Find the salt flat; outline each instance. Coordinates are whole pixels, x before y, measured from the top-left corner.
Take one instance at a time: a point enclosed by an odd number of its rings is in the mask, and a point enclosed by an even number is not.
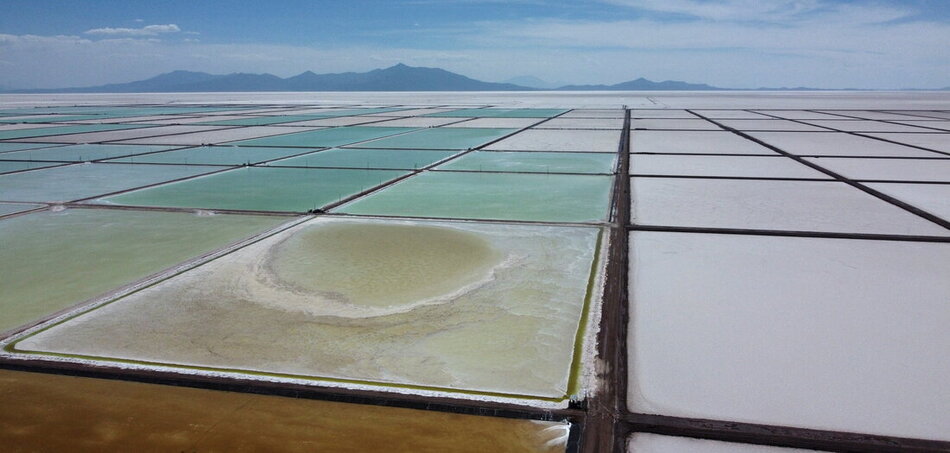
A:
[[[829,92],[436,92],[0,95],[0,279],[4,284],[0,362],[15,366],[181,384],[475,414],[555,421],[530,437],[555,440],[527,450],[578,452],[598,424],[595,407],[617,407],[619,435],[635,451],[783,451],[766,444],[862,451],[878,444],[950,449],[948,329],[950,218],[950,92]],[[40,404],[45,414],[66,414],[53,400]],[[493,417],[500,443],[515,445]],[[703,418],[699,441],[686,429]],[[35,389],[55,400],[61,392]]]

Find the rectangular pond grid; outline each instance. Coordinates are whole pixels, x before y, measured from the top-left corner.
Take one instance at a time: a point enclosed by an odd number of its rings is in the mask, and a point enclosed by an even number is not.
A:
[[[196,150],[160,151],[118,159],[128,163],[139,157],[184,168],[185,180],[94,201],[103,208],[132,204],[144,212],[164,210],[283,211],[331,210],[317,218],[395,216],[410,222],[438,216],[453,222],[477,218],[504,225],[526,221],[547,224],[597,223],[605,226],[603,306],[598,310],[598,355],[607,367],[599,392],[565,408],[539,409],[512,402],[481,402],[445,395],[427,397],[287,383],[277,384],[245,380],[242,388],[257,392],[339,398],[343,401],[570,422],[566,451],[625,451],[628,441],[653,448],[680,448],[684,436],[708,439],[694,448],[724,448],[721,442],[740,442],[736,448],[770,445],[811,449],[885,451],[894,446],[932,452],[949,448],[948,440],[928,425],[942,421],[938,414],[917,420],[909,414],[899,423],[869,408],[860,416],[837,417],[833,409],[798,420],[762,411],[768,397],[807,401],[804,388],[748,399],[736,398],[712,411],[652,409],[642,403],[664,399],[662,387],[644,387],[652,382],[696,384],[688,375],[653,379],[660,363],[639,352],[641,335],[665,332],[630,326],[631,346],[627,349],[628,320],[645,319],[659,299],[650,286],[674,274],[661,272],[662,259],[696,252],[728,239],[728,253],[805,253],[790,240],[824,244],[817,253],[780,263],[788,267],[811,262],[863,266],[891,259],[853,259],[847,254],[888,247],[887,257],[909,255],[901,269],[921,266],[914,274],[928,279],[948,261],[939,248],[950,242],[950,185],[942,180],[950,135],[928,128],[926,133],[890,132],[901,117],[940,120],[939,112],[804,110],[617,110],[625,122],[619,131],[560,127],[594,125],[618,116],[612,111],[546,109],[458,108],[451,110],[418,109],[416,114],[461,120],[410,133],[414,127],[392,128],[392,137],[374,141],[362,130],[382,127],[349,126],[240,141],[246,160],[189,159]],[[537,121],[472,141],[471,146],[460,146],[447,131],[466,122],[533,118]],[[198,114],[236,111],[232,106],[197,111],[130,107],[113,109],[49,109],[50,115]],[[332,112],[293,106],[285,115],[327,115],[348,124],[350,115],[389,115],[398,119],[401,107],[336,109]],[[203,381],[193,376],[151,371],[100,370],[95,373],[126,379],[169,378],[194,384]],[[709,264],[728,254],[716,253],[710,258],[690,261],[700,269],[686,273],[693,286],[672,286],[688,292],[701,287],[703,272],[733,271]],[[671,246],[678,249],[643,259],[637,254],[650,243],[640,238],[684,237]],[[938,379],[946,369],[915,351],[903,355],[921,359],[907,370]],[[8,201],[57,201],[21,195],[39,187],[4,190],[3,178],[58,170],[54,168],[0,175],[0,193],[17,195]],[[62,341],[50,333],[33,345],[41,348],[82,347],[66,323]],[[772,303],[776,312],[788,312],[785,301],[765,293],[756,297],[728,295],[723,300]],[[756,385],[772,386],[768,379],[749,380],[768,370],[752,367],[737,391],[745,395]],[[863,373],[869,386],[893,393],[882,372]],[[250,166],[194,179],[188,176],[209,172],[198,164]],[[938,278],[920,300],[938,300],[949,292]],[[30,359],[34,366],[84,370],[83,365]],[[43,214],[15,214],[20,206],[32,209],[43,206],[17,203],[0,223]],[[140,162],[126,166],[143,175],[167,166]],[[822,310],[843,310],[854,296],[844,293]],[[329,189],[341,192],[321,206],[311,201]],[[671,130],[707,122],[721,131]],[[282,146],[301,152],[266,160],[268,148],[278,154]],[[925,394],[939,394],[939,384],[921,379]],[[847,363],[837,356],[822,362],[825,371]],[[809,129],[817,122],[862,127]],[[373,172],[378,176],[375,184],[351,186]],[[770,344],[773,328],[754,338],[756,343]],[[713,317],[737,310],[705,306]],[[891,320],[912,314],[895,305]],[[841,258],[828,260],[829,247],[842,249]],[[695,354],[705,342],[676,350]],[[641,282],[638,270],[660,273]],[[165,316],[156,304],[142,305],[159,310],[146,317]],[[730,333],[709,325],[710,336]],[[683,408],[701,399],[682,397]],[[857,367],[883,364],[870,358]],[[597,121],[550,120],[556,116]],[[833,329],[839,318],[823,315]],[[235,133],[259,126],[235,125]],[[913,404],[912,394],[894,404]],[[782,346],[797,354],[796,342]],[[266,115],[282,117],[279,106]],[[389,149],[363,149],[378,143]],[[712,370],[731,359],[722,356]],[[372,170],[403,166],[403,171]],[[201,386],[216,386],[218,381],[206,380]],[[318,149],[345,144],[353,148]],[[767,274],[767,265],[751,268]],[[933,254],[930,265],[919,260]],[[82,209],[102,215],[103,209]],[[921,322],[941,322],[932,316]]]

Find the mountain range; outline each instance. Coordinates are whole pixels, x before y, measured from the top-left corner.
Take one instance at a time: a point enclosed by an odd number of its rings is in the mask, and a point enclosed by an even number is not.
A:
[[[309,71],[287,78],[283,78],[270,74],[235,73],[223,75],[217,75],[200,72],[174,71],[141,81],[96,86],[48,89],[7,90],[2,92],[11,93],[131,93],[154,92],[228,92],[273,91],[534,91],[542,89],[564,91],[725,91],[730,89],[678,81],[655,82],[642,78],[612,85],[566,85],[557,87],[531,76],[516,77],[504,83],[484,82],[438,68],[414,67],[398,64],[387,68],[360,73],[355,72],[319,74]],[[777,90],[815,90],[810,88],[783,88]],[[766,87],[757,90],[773,90]]]

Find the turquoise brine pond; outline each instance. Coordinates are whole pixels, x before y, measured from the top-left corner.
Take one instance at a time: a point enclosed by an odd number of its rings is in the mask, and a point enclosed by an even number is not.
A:
[[[52,202],[73,201],[197,175],[219,170],[221,167],[166,165],[87,164],[68,165],[32,171],[0,175],[0,199],[7,201],[23,201]]]
[[[41,207],[44,205],[36,204],[31,204],[9,203],[0,203],[0,216],[11,214],[13,213],[25,211]]]
[[[612,177],[596,175],[565,175],[434,172],[430,171],[418,175],[341,207],[334,211],[352,214],[421,217],[567,222],[592,222],[604,220],[610,200]]]
[[[563,109],[500,109],[486,108],[484,109],[462,109],[444,112],[433,113],[424,116],[443,117],[474,117],[481,118],[486,117],[509,118],[547,118],[561,114],[567,111]]]
[[[404,171],[380,170],[335,170],[302,168],[246,167],[190,180],[150,188],[106,198],[98,201],[123,205],[264,211],[303,212],[330,204],[403,175]]]
[[[0,158],[3,158],[4,153],[11,151],[15,151],[27,149],[33,149],[54,146],[62,146],[60,145],[47,144],[39,143],[0,143]]]
[[[187,164],[223,165],[235,165],[254,164],[314,151],[309,149],[295,148],[216,146],[202,146],[171,151],[113,159],[109,162],[142,163]]]
[[[473,148],[492,141],[516,131],[518,129],[478,128],[429,128],[406,134],[359,144],[357,147],[386,148],[429,149],[464,149]]]
[[[415,128],[399,128],[349,126],[351,127],[339,127],[307,131],[240,141],[231,144],[246,146],[306,147],[331,147],[354,143],[412,131]],[[293,132],[295,128],[288,128],[288,132]]]
[[[59,164],[52,162],[45,162],[17,161],[0,161],[0,174],[31,169],[44,168],[57,165]],[[4,193],[0,192],[0,199],[4,199]]]
[[[78,162],[84,162],[147,153],[171,149],[174,147],[166,146],[131,145],[115,145],[81,144],[38,149],[31,149],[0,154],[0,159],[39,161]]]
[[[214,121],[210,121],[196,124],[218,125],[251,126],[258,126],[303,121],[324,118],[326,117],[322,115],[275,115],[271,116],[251,117],[244,118]]]
[[[419,150],[403,149],[375,149],[353,148],[342,149],[336,148],[268,163],[269,166],[335,167],[359,168],[412,169],[418,169],[456,154],[456,151]]]
[[[71,134],[129,129],[141,128],[141,125],[98,124],[82,125],[60,126],[36,128],[24,129],[0,130],[0,139],[11,139],[37,137],[42,136]]]
[[[611,154],[539,152],[494,152],[480,151],[467,154],[440,166],[437,169],[483,171],[523,172],[546,173],[550,172],[581,173],[601,173],[608,174],[613,173],[616,160],[615,156]]]

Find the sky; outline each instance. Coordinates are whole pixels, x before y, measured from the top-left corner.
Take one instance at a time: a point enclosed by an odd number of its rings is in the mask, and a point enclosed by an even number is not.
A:
[[[365,71],[401,63],[414,66],[438,67],[484,81],[501,81],[520,76],[534,76],[553,83],[612,84],[644,77],[651,80],[678,80],[730,88],[784,87],[847,88],[940,88],[950,86],[950,0],[564,0],[303,0],[266,2],[197,0],[3,0],[0,6],[0,89],[86,86],[139,80],[178,69],[222,74],[234,72],[269,73],[285,77],[309,70],[319,73]]]

